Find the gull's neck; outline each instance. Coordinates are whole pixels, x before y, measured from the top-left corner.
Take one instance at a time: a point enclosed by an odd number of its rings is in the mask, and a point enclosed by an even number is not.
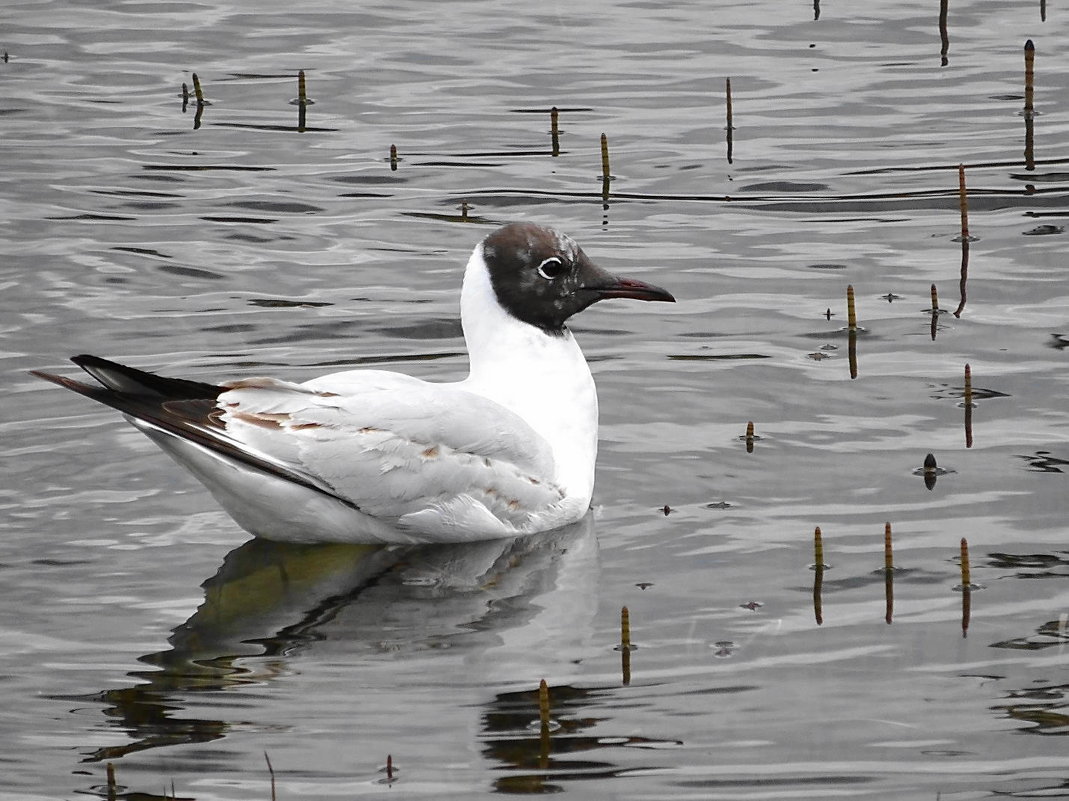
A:
[[[461,318],[470,361],[470,373],[464,384],[465,388],[499,403],[521,416],[551,444],[557,465],[558,480],[571,495],[589,498],[592,492],[597,445],[598,408],[595,387],[586,361],[570,330],[551,334],[515,318],[500,305],[492,286],[480,245],[473,253],[466,268],[461,297]]]

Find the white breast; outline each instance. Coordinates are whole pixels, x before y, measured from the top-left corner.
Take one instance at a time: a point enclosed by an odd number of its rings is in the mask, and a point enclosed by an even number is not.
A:
[[[495,401],[519,415],[550,444],[556,464],[556,482],[567,491],[568,497],[586,509],[592,496],[597,449],[598,407],[595,385],[582,352],[569,330],[560,335],[548,334],[509,315],[496,300],[481,250],[477,248],[468,263],[461,300],[463,325],[470,359],[470,375],[460,386],[469,391]]]

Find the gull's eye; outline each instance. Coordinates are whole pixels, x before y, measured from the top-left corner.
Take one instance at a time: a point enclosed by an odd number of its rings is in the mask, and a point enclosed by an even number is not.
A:
[[[568,268],[560,258],[554,256],[546,259],[541,262],[538,268],[539,275],[548,280],[552,280],[562,275],[567,272]]]

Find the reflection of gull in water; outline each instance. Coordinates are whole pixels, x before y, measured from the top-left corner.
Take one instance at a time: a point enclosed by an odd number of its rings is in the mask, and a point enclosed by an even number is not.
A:
[[[295,657],[329,659],[362,680],[373,665],[388,659],[391,669],[428,668],[405,664],[430,649],[447,648],[462,656],[475,681],[535,681],[585,653],[596,608],[597,546],[591,514],[574,525],[555,531],[512,540],[429,546],[297,545],[252,539],[228,554],[218,572],[204,583],[205,601],[169,638],[170,648],[141,658],[156,669],[130,673],[145,683],[101,692],[96,699],[108,705],[107,716],[131,737],[131,743],[97,749],[87,761],[114,759],[144,749],[216,740],[227,735],[232,721],[200,718],[207,705],[196,700],[196,694],[280,680]],[[307,699],[309,709],[335,703],[329,698]],[[374,687],[379,696],[394,687]],[[397,708],[404,708],[405,698],[397,697]],[[464,705],[458,697],[450,706]]]

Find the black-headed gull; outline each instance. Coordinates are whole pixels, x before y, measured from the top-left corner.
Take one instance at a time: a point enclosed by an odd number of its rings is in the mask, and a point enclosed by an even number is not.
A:
[[[565,324],[570,316],[607,297],[674,302],[669,292],[638,280],[616,277],[594,265],[570,237],[531,223],[512,223],[493,232],[475,247],[466,267],[461,296],[461,318],[470,361],[470,376],[456,383],[432,383],[399,373],[363,369],[334,373],[299,384],[271,378],[245,378],[218,385],[158,376],[90,355],[72,359],[104,386],[95,386],[39,371],[34,374],[111,406],[205,484],[226,511],[248,532],[268,539],[303,542],[417,543],[494,539],[554,529],[582,518],[591,503],[597,446],[598,406],[594,383],[583,354]]]

